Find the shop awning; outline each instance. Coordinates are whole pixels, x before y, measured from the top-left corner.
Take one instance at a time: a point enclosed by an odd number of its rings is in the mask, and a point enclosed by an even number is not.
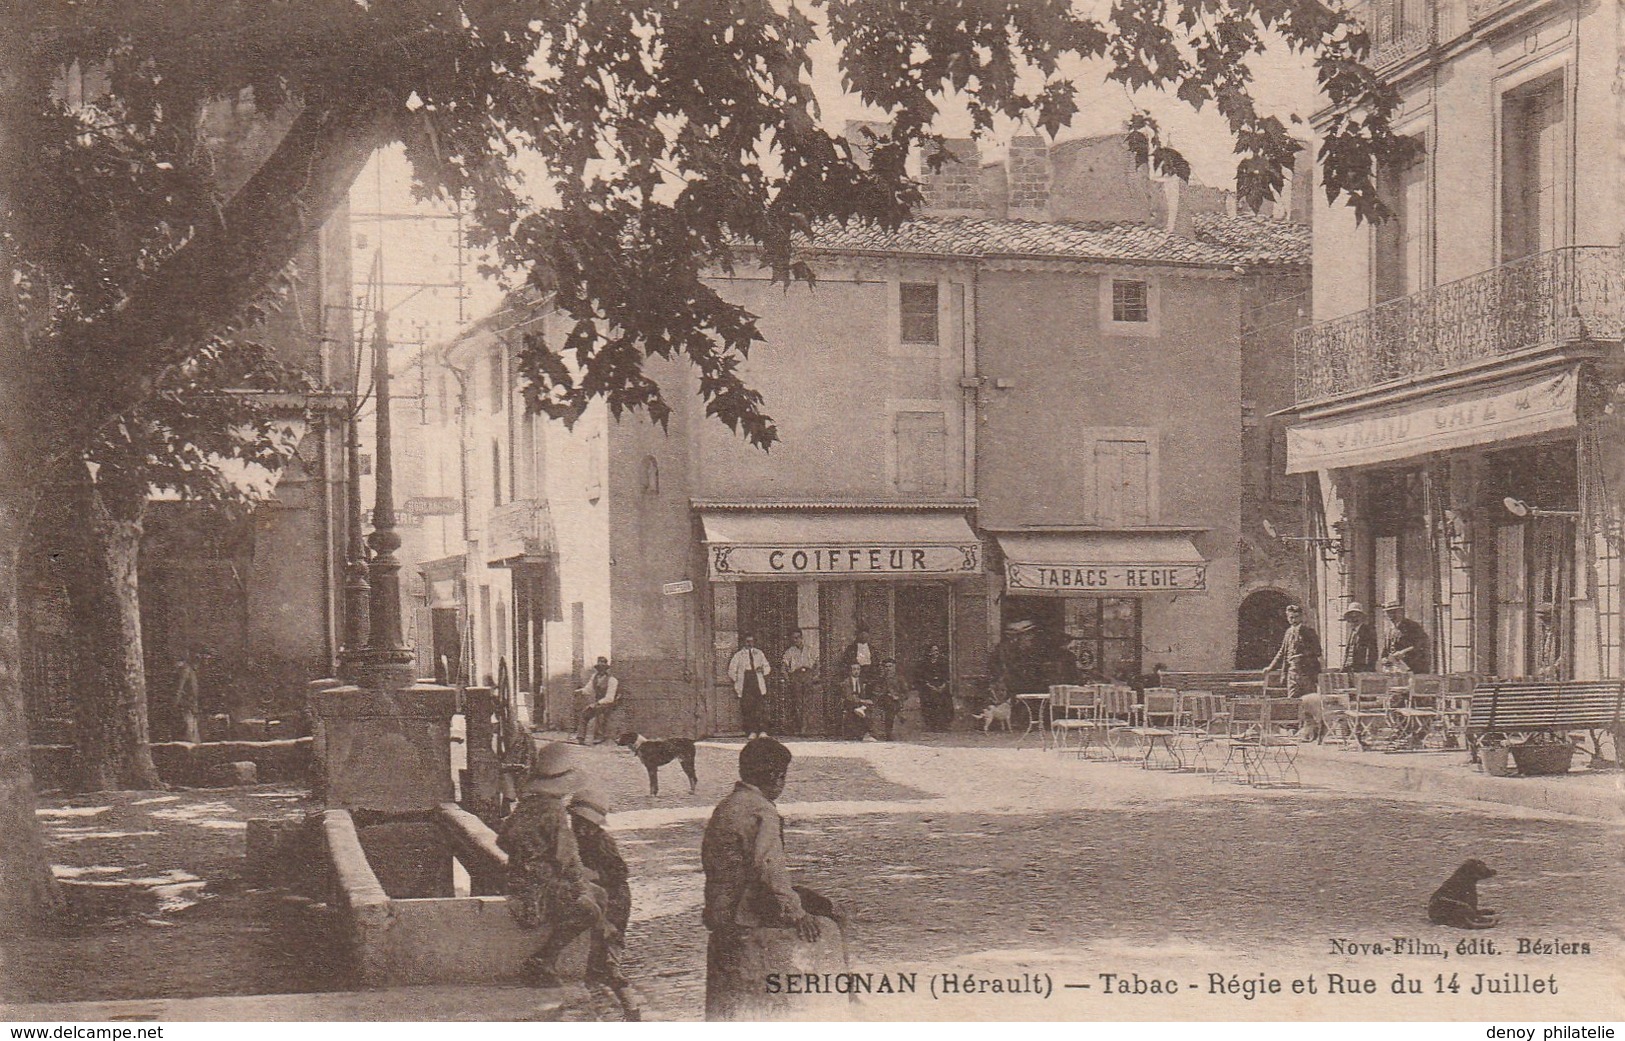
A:
[[[1076,532],[1001,532],[996,535],[1005,559],[1006,589],[1010,595],[1139,594],[1206,590],[1206,563],[1186,532],[1159,530],[1123,530]]]
[[[1300,422],[1287,429],[1287,474],[1351,467],[1393,461],[1435,452],[1497,442],[1574,427],[1577,422],[1577,371],[1569,369],[1514,381],[1461,389]]]
[[[755,578],[810,579],[903,579],[955,577],[982,572],[981,543],[962,515],[930,511],[908,511],[823,513],[797,510],[752,510],[748,511],[702,511],[710,581],[732,581]]]

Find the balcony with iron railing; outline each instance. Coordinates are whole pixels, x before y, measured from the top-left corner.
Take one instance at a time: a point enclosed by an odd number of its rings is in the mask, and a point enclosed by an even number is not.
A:
[[[1426,50],[1435,42],[1435,0],[1361,0],[1348,8],[1349,13],[1364,26],[1371,38],[1371,48],[1366,62],[1372,69],[1381,69]]]
[[[1620,247],[1586,246],[1563,248],[1536,254],[1360,312],[1300,329],[1295,336],[1297,402],[1302,403],[1433,375],[1457,368],[1547,346],[1557,347],[1587,340],[1618,341],[1625,330],[1625,271]]]
[[[554,541],[554,532],[549,505],[544,499],[516,499],[492,508],[487,517],[486,546],[490,560],[538,559],[550,555]]]

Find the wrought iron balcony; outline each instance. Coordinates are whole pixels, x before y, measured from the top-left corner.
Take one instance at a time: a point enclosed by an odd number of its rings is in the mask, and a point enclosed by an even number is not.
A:
[[[1371,50],[1367,59],[1370,68],[1380,69],[1423,51],[1433,44],[1435,37],[1433,0],[1364,0],[1349,7],[1349,12],[1364,26],[1371,38]]]
[[[1527,349],[1587,339],[1618,340],[1625,331],[1625,272],[1619,247],[1587,246],[1564,248],[1530,256],[1351,315],[1300,329],[1295,337],[1297,401],[1303,402],[1432,374]]]
[[[518,499],[493,508],[488,515],[486,544],[491,562],[538,558],[548,556],[553,549],[554,535],[550,512],[547,502],[534,499]]]

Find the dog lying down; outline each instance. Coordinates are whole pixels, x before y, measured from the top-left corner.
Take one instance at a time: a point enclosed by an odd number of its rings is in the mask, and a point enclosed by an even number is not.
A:
[[[695,765],[696,749],[694,740],[682,738],[650,739],[634,732],[626,732],[617,741],[618,745],[628,748],[642,763],[647,771],[651,796],[658,795],[659,790],[658,769],[676,760],[689,780],[691,795],[697,787],[697,777]]]
[[[1004,730],[1008,732],[1012,729],[1011,720],[1012,700],[987,706],[983,711],[972,716],[972,720],[982,721],[984,733],[988,733],[995,722],[1001,724]]]
[[[1432,895],[1428,904],[1428,917],[1432,923],[1467,929],[1480,929],[1493,927],[1499,923],[1499,916],[1494,909],[1479,907],[1477,886],[1480,881],[1494,877],[1496,872],[1479,859],[1469,859],[1456,869]]]

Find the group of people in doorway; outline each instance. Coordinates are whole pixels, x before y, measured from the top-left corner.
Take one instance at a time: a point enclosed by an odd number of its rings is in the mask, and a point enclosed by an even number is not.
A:
[[[1350,603],[1342,616],[1346,627],[1341,671],[1351,673],[1386,672],[1427,674],[1432,671],[1430,640],[1421,624],[1405,616],[1403,604],[1395,600],[1382,605],[1386,620],[1379,646],[1376,630],[1360,601]],[[1293,603],[1285,609],[1287,627],[1276,655],[1263,670],[1265,674],[1283,670],[1287,697],[1302,698],[1300,735],[1309,740],[1321,740],[1326,734],[1326,712],[1318,686],[1324,660],[1320,635],[1305,621],[1302,607]]]
[[[866,628],[858,628],[854,640],[843,649],[833,681],[820,682],[820,661],[799,630],[789,633],[789,643],[776,667],[750,634],[742,635],[741,645],[729,661],[728,674],[738,700],[743,728],[749,738],[782,735],[844,737],[850,740],[893,740],[898,716],[911,697],[918,695],[922,725],[929,730],[947,730],[953,722],[950,666],[940,644],[930,644],[925,656],[905,675],[895,658],[877,649]]]
[[[1346,627],[1342,672],[1370,672],[1431,673],[1431,654],[1428,634],[1419,623],[1405,616],[1403,603],[1391,601],[1383,605],[1386,621],[1379,649],[1376,631],[1362,604],[1356,601],[1349,604],[1343,616]],[[1316,691],[1324,660],[1320,635],[1305,621],[1302,607],[1293,603],[1285,609],[1287,625],[1278,651],[1263,671],[1267,673],[1284,670],[1287,696],[1299,697]]]

